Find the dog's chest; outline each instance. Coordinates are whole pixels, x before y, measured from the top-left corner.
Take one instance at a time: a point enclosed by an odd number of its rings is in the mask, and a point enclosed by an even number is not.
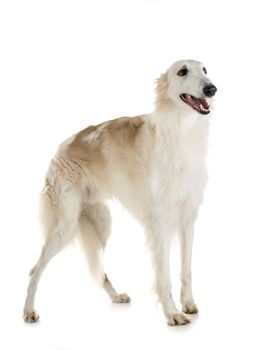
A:
[[[156,154],[153,171],[153,175],[154,196],[158,202],[169,209],[179,205],[188,200],[197,205],[202,201],[202,194],[207,178],[205,163],[206,143],[205,137],[200,133],[194,132],[177,137],[177,135],[171,135],[171,137],[162,140]]]

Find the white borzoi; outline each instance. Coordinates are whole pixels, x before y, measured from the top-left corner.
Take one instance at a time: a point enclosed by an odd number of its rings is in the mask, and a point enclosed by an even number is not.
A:
[[[34,299],[41,275],[50,260],[75,237],[79,237],[88,256],[90,268],[102,282],[103,287],[114,303],[125,303],[131,301],[126,294],[118,294],[104,271],[101,257],[110,233],[111,220],[106,201],[116,197],[144,227],[153,262],[155,274],[155,287],[166,318],[169,325],[182,325],[190,322],[186,314],[198,313],[198,309],[193,299],[191,284],[191,257],[193,234],[193,228],[202,199],[207,177],[205,162],[208,128],[208,115],[211,110],[211,97],[216,93],[216,88],[209,79],[205,68],[201,63],[191,60],[183,60],[175,63],[157,80],[155,109],[151,114],[131,118],[127,117],[105,122],[97,126],[90,126],[71,137],[60,146],[49,167],[41,200],[42,216],[46,239],[40,258],[30,274],[30,282],[24,310],[24,319],[28,322],[36,322],[39,317],[34,307]],[[178,234],[181,244],[181,300],[183,313],[177,309],[172,298],[169,265],[170,241],[174,233]]]

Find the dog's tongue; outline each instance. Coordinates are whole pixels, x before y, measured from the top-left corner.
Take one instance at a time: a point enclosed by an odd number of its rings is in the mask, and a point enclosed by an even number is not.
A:
[[[184,102],[185,102],[200,113],[204,114],[208,114],[210,111],[210,107],[206,99],[202,98],[197,98],[193,96],[188,94],[183,94],[185,95],[180,95],[180,96]]]
[[[188,99],[189,103],[194,107],[200,110],[208,110],[209,108],[209,106],[206,100],[202,98],[197,98],[193,96],[190,96],[189,94]]]
[[[206,100],[202,98],[198,99],[200,103],[203,107],[204,109],[208,109],[209,107],[209,106]]]

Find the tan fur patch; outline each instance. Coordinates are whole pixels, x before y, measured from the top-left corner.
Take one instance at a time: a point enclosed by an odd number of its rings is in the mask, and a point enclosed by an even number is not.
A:
[[[138,172],[138,161],[141,169],[142,163],[146,158],[141,156],[143,151],[141,147],[142,142],[141,138],[145,137],[144,130],[147,122],[145,116],[138,116],[136,117],[123,117],[95,126],[90,126],[78,133],[70,144],[66,145],[64,152],[67,158],[82,167],[86,173],[90,172],[98,179],[105,181],[109,172],[113,171],[115,167],[127,173],[131,178],[135,179]],[[153,134],[154,129],[151,127],[146,130]],[[89,137],[94,133],[93,137]]]

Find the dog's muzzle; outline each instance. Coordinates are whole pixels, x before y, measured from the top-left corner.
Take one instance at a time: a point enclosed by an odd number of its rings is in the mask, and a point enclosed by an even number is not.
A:
[[[187,94],[181,94],[180,97],[183,101],[195,110],[201,114],[205,115],[210,113],[210,106],[209,101],[206,99],[214,96],[217,90],[217,88],[212,84],[208,84],[203,87],[202,91],[203,93],[207,98],[198,98],[194,96]]]

